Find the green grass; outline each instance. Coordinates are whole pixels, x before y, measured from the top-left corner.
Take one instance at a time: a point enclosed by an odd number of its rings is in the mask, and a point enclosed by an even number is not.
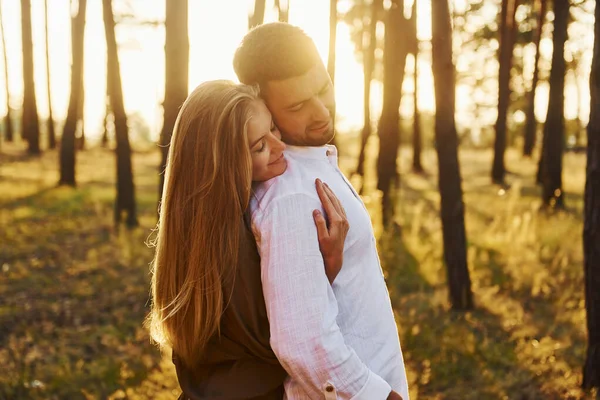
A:
[[[384,230],[380,222],[379,195],[374,189],[373,155],[375,143],[370,144],[364,199],[372,215],[403,345],[412,399],[591,399],[595,394],[579,390],[586,343],[581,234],[585,157],[568,153],[565,159],[566,212],[552,213],[540,211],[539,191],[534,184],[535,161],[521,159],[515,151],[507,154],[509,188],[504,191],[488,182],[492,152],[468,150],[461,152],[469,245],[468,253],[476,310],[466,313],[451,312],[447,297],[436,179],[436,155],[429,150],[423,157],[429,175],[412,175],[408,150],[402,152],[401,189],[395,194],[397,228]],[[116,232],[112,224],[114,191],[114,159],[111,153],[97,148],[78,154],[78,188],[58,188],[57,153],[47,151],[40,160],[20,156],[22,148],[5,144],[0,159],[0,366],[0,399],[173,399],[180,393],[168,353],[163,355],[151,344],[142,322],[148,310],[149,273],[152,251],[144,244],[156,222],[157,153],[135,153],[134,162],[140,229]],[[342,167],[347,173],[352,170],[356,149],[349,145],[343,147]]]

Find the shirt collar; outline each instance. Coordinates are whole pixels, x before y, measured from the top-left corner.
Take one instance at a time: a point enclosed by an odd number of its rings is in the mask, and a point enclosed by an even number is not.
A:
[[[286,145],[286,152],[293,156],[300,158],[321,159],[326,159],[330,156],[337,156],[337,150],[334,145],[314,146],[302,146]]]

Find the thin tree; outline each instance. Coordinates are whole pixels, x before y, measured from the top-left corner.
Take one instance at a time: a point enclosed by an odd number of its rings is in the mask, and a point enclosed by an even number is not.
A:
[[[432,0],[432,67],[433,71],[436,107],[435,122],[435,135],[439,174],[438,181],[441,200],[441,214],[444,250],[444,259],[446,264],[450,301],[454,310],[464,310],[473,308],[471,284],[466,255],[466,237],[464,219],[464,206],[462,195],[460,168],[458,157],[458,140],[455,122],[455,70],[452,58],[452,31],[448,0]]]
[[[47,88],[48,108],[48,117],[47,124],[48,140],[49,148],[53,150],[56,146],[56,137],[54,125],[52,106],[51,95],[51,80],[49,50],[48,8],[48,1],[44,0],[45,14],[45,41],[46,63]]]
[[[275,7],[278,11],[278,21],[287,23],[289,18],[289,4],[290,0],[275,0]]]
[[[542,155],[539,170],[542,186],[542,199],[545,205],[558,208],[564,208],[564,198],[562,188],[562,161],[564,149],[564,95],[566,64],[564,56],[564,46],[568,37],[569,0],[554,0],[554,16],[553,51],[550,78],[549,102],[546,121],[544,125],[544,132],[542,148]]]
[[[584,252],[586,318],[588,333],[588,345],[586,359],[583,371],[583,380],[582,385],[584,389],[600,388],[600,6],[596,4],[595,13],[595,34],[592,67],[590,78],[590,86],[591,102],[589,123],[587,129],[588,140],[587,149],[587,160],[584,215],[584,230],[583,234]]]
[[[111,0],[102,0],[107,50],[107,89],[114,118],[116,142],[117,176],[117,192],[114,217],[116,227],[121,221],[122,213],[126,212],[127,216],[125,222],[128,227],[138,226],[136,211],[135,192],[133,178],[130,143],[128,134],[127,117],[125,112],[119,62],[115,31],[115,24]]]
[[[164,111],[164,122],[160,137],[160,144],[162,155],[160,170],[159,199],[161,199],[164,182],[164,170],[167,162],[168,148],[179,109],[187,97],[188,91],[189,40],[188,35],[188,0],[166,0],[166,10],[165,29],[166,33],[165,44],[165,96],[163,105]]]
[[[385,25],[384,56],[383,101],[382,112],[378,126],[379,142],[379,153],[377,161],[377,173],[378,177],[377,188],[382,191],[382,213],[384,226],[391,221],[393,214],[393,205],[391,201],[391,195],[392,183],[398,181],[397,160],[400,142],[399,112],[404,76],[406,57],[409,50],[406,35],[408,22],[404,16],[404,0],[392,0],[390,8],[387,13]]]
[[[80,91],[78,107],[78,118],[76,126],[76,142],[77,150],[83,150],[85,147],[86,136],[85,135],[84,103],[85,97],[84,74],[82,73],[80,85],[81,86]]]
[[[414,59],[414,66],[413,81],[414,85],[413,100],[414,105],[413,122],[413,162],[412,166],[413,172],[420,173],[424,171],[421,160],[422,147],[421,118],[418,103],[418,66],[419,40],[417,34],[417,6],[418,0],[413,2],[411,17],[409,22],[411,33],[411,41],[412,47],[411,52]]]
[[[249,30],[255,27],[263,24],[266,5],[266,0],[255,0],[254,7],[254,11],[248,17],[248,28]]]
[[[22,123],[22,135],[28,142],[28,152],[31,154],[40,154],[39,131],[39,124],[35,89],[32,34],[31,17],[31,7],[30,0],[21,0],[22,34],[23,74],[23,81],[24,85],[23,92]]]
[[[109,122],[109,117],[111,114],[110,105],[110,101],[107,93],[105,100],[105,114],[103,120],[102,128],[103,130],[101,138],[101,145],[103,148],[107,148],[109,140],[108,135],[109,125],[108,120]],[[164,170],[163,166],[160,171]],[[161,177],[162,181],[163,177]],[[161,189],[159,189],[160,193]]]
[[[507,132],[507,117],[511,92],[510,87],[510,79],[516,30],[515,17],[516,11],[518,4],[518,0],[502,0],[500,32],[500,45],[498,54],[499,64],[499,70],[498,111],[494,149],[494,156],[492,172],[492,180],[494,183],[503,184],[505,177],[505,165],[504,156],[506,148]]]
[[[0,34],[2,38],[3,61],[4,63],[4,75],[5,89],[7,110],[6,114],[4,118],[5,124],[5,140],[8,142],[12,142],[14,138],[12,122],[11,114],[10,101],[9,81],[8,68],[7,55],[5,35],[3,21],[3,16],[1,6],[2,1],[0,0]]]
[[[85,26],[85,18],[87,6],[87,0],[79,0],[78,5],[77,14],[72,18],[71,25],[71,43],[72,59],[71,64],[70,95],[66,118],[61,138],[60,153],[60,176],[59,185],[76,186],[75,171],[75,135],[78,117],[79,101],[81,94],[81,82],[83,74],[83,53]]]
[[[366,144],[372,132],[371,119],[371,109],[370,105],[371,97],[371,85],[375,64],[375,52],[377,48],[377,42],[376,29],[379,19],[379,15],[382,9],[383,4],[383,0],[372,0],[370,11],[370,16],[366,31],[366,35],[368,42],[368,46],[364,46],[363,51],[364,86],[363,107],[363,113],[364,117],[363,128],[361,134],[361,143],[356,171],[355,173],[364,177],[364,165]]]
[[[546,13],[547,5],[547,1],[543,0],[536,0],[535,5],[538,16],[537,21],[537,25],[534,38],[534,42],[536,50],[534,64],[534,69],[530,92],[528,93],[526,117],[526,123],[524,137],[524,143],[523,154],[528,157],[532,155],[533,149],[535,146],[536,139],[537,123],[535,115],[535,96],[539,78],[540,45]]]

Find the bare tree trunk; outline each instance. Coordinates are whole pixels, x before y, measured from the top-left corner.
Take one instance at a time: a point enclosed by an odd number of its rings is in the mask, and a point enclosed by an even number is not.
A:
[[[5,35],[2,15],[1,4],[0,0],[0,34],[2,38],[3,59],[4,65],[4,70],[5,90],[6,96],[7,112],[4,118],[5,124],[5,140],[8,142],[13,142],[14,136],[11,116],[10,99],[9,82],[8,67],[6,45]]]
[[[543,0],[536,0],[536,9],[539,13],[538,20],[538,25],[535,34],[534,41],[536,49],[534,70],[531,89],[528,95],[528,103],[526,115],[526,125],[524,139],[524,147],[523,152],[524,156],[531,156],[536,142],[537,123],[535,115],[535,97],[539,76],[540,43],[546,14],[547,1]]]
[[[329,50],[328,57],[327,70],[331,79],[332,83],[335,83],[336,53],[336,48],[337,26],[338,19],[337,12],[337,0],[330,0],[329,32]],[[333,124],[333,129],[335,133],[336,110],[334,106],[332,118]],[[335,135],[331,144],[336,144],[336,140]]]
[[[417,173],[422,173],[424,170],[421,161],[422,143],[421,128],[420,113],[418,105],[418,65],[419,43],[417,32],[417,1],[413,1],[412,13],[410,21],[411,33],[411,38],[413,46],[411,52],[414,58],[414,75],[413,73],[414,85],[413,99],[414,103],[413,124],[413,171]]]
[[[255,0],[254,10],[252,14],[248,18],[248,28],[249,30],[255,27],[263,24],[266,5],[265,6],[266,0]]]
[[[498,114],[497,118],[492,175],[492,179],[493,183],[504,184],[505,172],[504,154],[506,148],[507,124],[507,116],[510,99],[510,75],[511,71],[513,50],[516,32],[515,15],[518,4],[518,0],[502,0],[500,39],[500,46],[498,55],[499,59],[499,69]]]
[[[115,32],[115,26],[111,0],[102,0],[107,48],[107,77],[108,91],[115,122],[117,173],[117,193],[115,205],[115,225],[120,224],[123,211],[127,213],[126,224],[129,228],[138,225],[136,212],[135,193],[131,157],[131,151],[128,134],[127,118],[124,107],[118,53]]]
[[[75,177],[75,134],[78,116],[79,97],[81,96],[81,81],[83,73],[83,53],[85,26],[85,17],[87,5],[87,0],[78,0],[78,13],[72,20],[71,26],[72,30],[71,34],[72,50],[71,77],[71,90],[67,114],[61,138],[60,153],[60,185],[66,185],[75,186],[76,182]]]
[[[48,113],[47,127],[49,148],[52,149],[56,148],[56,137],[53,116],[51,96],[51,80],[50,67],[49,50],[48,15],[48,0],[44,0],[45,12],[45,40],[46,62],[47,89],[48,105]]]
[[[76,136],[77,150],[83,150],[85,147],[85,143],[86,139],[85,134],[84,106],[85,93],[84,82],[84,75],[82,73],[80,87],[81,85],[80,91],[78,109],[78,118],[77,127],[76,131],[79,131],[79,135]]]
[[[562,160],[564,149],[564,94],[566,63],[564,57],[564,46],[567,39],[567,33],[569,14],[569,0],[554,0],[554,22],[552,63],[550,79],[549,106],[544,130],[542,164],[541,163],[542,198],[545,205],[564,209],[564,198],[562,188]]]
[[[363,129],[361,133],[361,144],[356,171],[355,173],[364,177],[364,165],[366,144],[372,132],[370,103],[371,97],[371,85],[375,64],[375,52],[377,48],[377,44],[376,27],[379,20],[379,15],[383,6],[383,0],[373,0],[371,4],[371,12],[368,30],[369,46],[365,47],[363,52],[364,84],[364,118]]]
[[[587,174],[585,190],[584,225],[583,239],[584,247],[585,291],[586,318],[588,333],[588,345],[586,359],[583,371],[583,380],[582,385],[584,389],[600,388],[600,5],[596,4],[595,13],[595,34],[592,67],[590,78],[591,109],[588,127],[587,168]]]
[[[467,264],[466,249],[466,237],[464,221],[464,204],[462,198],[460,167],[458,157],[458,141],[455,123],[455,70],[452,59],[452,31],[448,0],[433,0],[432,5],[432,62],[436,102],[435,133],[439,173],[438,181],[441,199],[441,213],[444,249],[444,259],[446,264],[449,289],[449,296],[453,309],[458,310],[473,309],[473,304],[470,275]]]
[[[278,21],[287,23],[289,18],[289,4],[290,0],[275,0],[275,7],[277,8],[278,12]]]
[[[159,202],[162,197],[164,182],[164,171],[167,163],[168,149],[176,119],[180,108],[187,96],[188,92],[189,47],[188,28],[188,0],[166,0],[166,15],[165,63],[165,96],[163,105],[164,111],[164,122],[160,137],[160,143],[162,154],[162,159],[160,169]]]
[[[108,118],[111,113],[110,104],[110,100],[107,93],[105,100],[105,115],[103,121],[103,131],[101,139],[101,145],[104,149],[108,147],[109,138],[108,140]],[[161,183],[164,178],[161,174]],[[162,167],[161,171],[164,169]],[[161,189],[159,189],[160,193]]]
[[[406,58],[409,50],[406,35],[408,22],[404,16],[404,0],[393,0],[388,13],[385,27],[383,101],[382,112],[378,127],[379,141],[379,154],[377,162],[378,189],[382,191],[382,212],[384,227],[393,219],[393,204],[391,204],[391,191],[393,181],[398,182],[397,160],[400,142],[399,109],[401,100]]]
[[[39,124],[35,91],[32,35],[31,18],[31,7],[30,0],[21,0],[22,30],[23,73],[23,77],[24,87],[23,92],[22,137],[28,141],[28,152],[31,154],[40,154],[39,135]]]

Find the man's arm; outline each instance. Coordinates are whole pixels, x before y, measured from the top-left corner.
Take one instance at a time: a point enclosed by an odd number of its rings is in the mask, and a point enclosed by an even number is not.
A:
[[[352,349],[347,346],[336,322],[338,307],[334,294],[327,279],[317,237],[317,232],[312,216],[312,210],[322,208],[319,199],[303,194],[294,194],[277,200],[269,205],[264,215],[259,212],[254,215],[253,222],[261,256],[261,269],[262,283],[270,326],[272,348],[283,366],[294,380],[299,383],[310,398],[321,398],[326,394],[336,393],[338,399],[355,399],[384,400],[390,395],[391,387],[380,377],[368,369]]]

